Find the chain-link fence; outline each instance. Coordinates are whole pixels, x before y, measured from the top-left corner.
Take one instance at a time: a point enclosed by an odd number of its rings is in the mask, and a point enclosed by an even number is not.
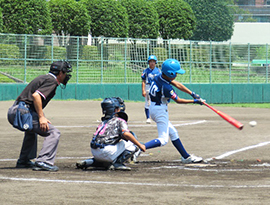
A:
[[[162,62],[168,58],[174,58],[181,61],[182,68],[186,70],[186,74],[177,77],[177,80],[184,83],[268,83],[270,58],[270,46],[267,44],[262,45],[246,44],[238,44],[211,42],[202,42],[178,40],[115,38],[97,37],[99,38],[81,37],[28,35],[0,34],[0,83],[15,83],[13,82],[25,83],[29,82],[36,76],[47,73],[50,65],[53,61],[66,59],[73,65],[73,76],[70,82],[77,83],[141,83],[141,72],[147,67],[147,57],[152,54],[157,55],[158,61],[157,67],[161,68]]]

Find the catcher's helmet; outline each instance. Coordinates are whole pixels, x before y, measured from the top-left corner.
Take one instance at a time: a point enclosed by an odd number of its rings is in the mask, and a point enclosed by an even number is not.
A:
[[[52,74],[58,75],[60,71],[65,72],[63,73],[68,73],[72,72],[72,66],[66,61],[55,61],[57,62],[53,62],[50,67],[50,71],[48,72],[54,73]]]
[[[183,74],[185,73],[185,70],[181,69],[181,66],[179,61],[175,59],[168,59],[164,61],[162,65],[162,73],[166,75],[166,76],[170,78],[174,78],[176,77],[176,73]]]
[[[109,117],[115,114],[115,109],[120,108],[120,104],[118,100],[116,98],[112,97],[113,98],[105,98],[101,103],[102,111],[106,118],[107,116]]]
[[[150,55],[148,58],[147,63],[149,64],[150,59],[151,60],[155,60],[156,64],[158,62],[157,59],[158,58],[154,55]]]

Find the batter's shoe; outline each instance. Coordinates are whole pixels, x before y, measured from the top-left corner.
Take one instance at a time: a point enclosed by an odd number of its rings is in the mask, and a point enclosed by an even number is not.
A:
[[[151,124],[151,119],[149,117],[146,121],[146,124]]]
[[[126,171],[130,171],[131,169],[131,168],[123,164],[117,163],[112,164],[109,168],[109,170],[117,170]]]
[[[35,164],[35,163],[29,160],[27,161],[18,160],[16,164],[16,168],[33,168]]]
[[[48,171],[55,172],[59,170],[60,169],[56,166],[54,166],[44,162],[35,162],[35,166],[33,168],[34,171]]]
[[[203,161],[203,158],[202,157],[198,157],[194,155],[190,155],[189,157],[185,159],[186,158],[181,157],[181,159],[182,163],[186,164],[195,163],[199,163]]]

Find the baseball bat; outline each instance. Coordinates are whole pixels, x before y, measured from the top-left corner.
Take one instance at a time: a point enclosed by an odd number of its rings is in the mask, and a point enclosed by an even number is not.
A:
[[[203,104],[212,110],[225,120],[240,130],[242,130],[244,125],[240,122],[228,115],[216,109],[205,102],[203,102]]]

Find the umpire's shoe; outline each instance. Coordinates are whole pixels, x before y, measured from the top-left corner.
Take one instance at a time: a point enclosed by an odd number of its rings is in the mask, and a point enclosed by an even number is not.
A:
[[[35,164],[35,163],[29,160],[27,161],[23,161],[19,159],[16,164],[16,168],[33,168]]]
[[[35,166],[33,168],[34,171],[48,171],[55,172],[59,170],[60,169],[56,166],[54,166],[44,162],[35,162]]]

